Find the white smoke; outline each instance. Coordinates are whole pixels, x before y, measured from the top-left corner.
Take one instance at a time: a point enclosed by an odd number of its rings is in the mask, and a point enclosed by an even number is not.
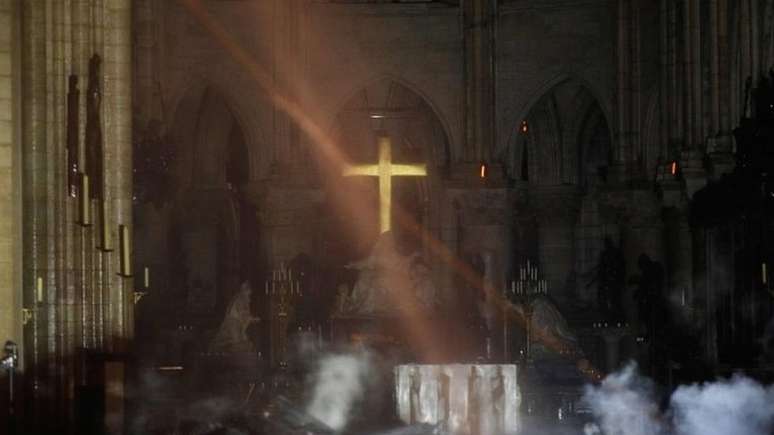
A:
[[[709,383],[678,387],[671,396],[669,410],[661,411],[657,404],[652,383],[637,374],[636,364],[629,364],[619,372],[611,374],[598,386],[587,386],[583,399],[590,407],[597,422],[584,428],[585,434],[624,435],[769,435],[774,427],[774,386],[766,387],[744,376],[736,375],[730,379]]]
[[[680,386],[671,397],[671,407],[674,413],[675,432],[679,435],[723,435],[727,434],[746,435],[770,435],[774,418],[774,387],[765,387],[750,379],[738,375],[728,380],[700,385]]]
[[[652,383],[637,375],[636,364],[629,364],[619,372],[608,375],[599,386],[587,386],[583,399],[590,407],[595,418],[599,425],[598,429],[592,426],[586,428],[586,434],[601,433],[607,435],[656,435],[664,433],[664,427],[657,403],[654,399],[654,389]]]
[[[342,354],[338,355],[329,355],[320,359],[314,377],[314,384],[312,398],[307,408],[307,412],[336,431],[340,431],[346,427],[350,419],[354,405],[360,401],[366,389],[366,377],[370,365],[366,355]]]

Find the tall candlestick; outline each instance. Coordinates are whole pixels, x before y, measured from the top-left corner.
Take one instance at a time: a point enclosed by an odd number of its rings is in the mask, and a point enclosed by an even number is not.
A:
[[[144,281],[143,279],[144,288],[147,289],[149,288],[149,269],[146,265],[146,267],[144,267]]]
[[[36,301],[40,304],[43,300],[43,278],[41,277],[37,277],[36,282]]]

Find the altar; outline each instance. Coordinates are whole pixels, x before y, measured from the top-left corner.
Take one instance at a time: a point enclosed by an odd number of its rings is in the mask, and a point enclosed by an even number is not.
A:
[[[518,412],[521,401],[521,393],[517,381],[518,367],[514,364],[463,364],[429,365],[408,364],[394,367],[395,385],[396,411],[399,418],[403,423],[410,425],[422,423],[439,427],[444,433],[469,435],[514,434],[520,429]]]

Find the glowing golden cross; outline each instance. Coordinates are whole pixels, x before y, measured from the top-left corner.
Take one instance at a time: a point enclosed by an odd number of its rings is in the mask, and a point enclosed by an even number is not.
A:
[[[379,177],[380,230],[381,234],[391,229],[391,214],[392,176],[427,176],[426,164],[392,164],[391,143],[389,137],[381,136],[378,139],[379,157],[378,164],[354,165],[346,167],[343,171],[343,176],[372,176]]]

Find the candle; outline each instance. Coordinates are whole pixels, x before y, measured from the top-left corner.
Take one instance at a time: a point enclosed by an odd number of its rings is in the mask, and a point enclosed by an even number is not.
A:
[[[764,261],[764,263],[762,263],[762,284],[766,285],[767,283],[767,265]]]
[[[147,289],[149,288],[149,269],[146,265],[146,267],[144,267],[144,281],[143,279],[144,288]]]
[[[91,218],[90,214],[91,208],[91,204],[89,188],[89,178],[87,174],[82,174],[80,179],[81,183],[80,208],[80,221],[81,225],[85,226],[89,226],[91,223]]]
[[[110,228],[108,216],[108,206],[105,200],[101,200],[99,205],[100,207],[101,239],[100,241],[101,247],[100,245],[101,250],[106,251],[112,251],[110,236]],[[124,275],[128,276],[131,275],[131,266],[128,266],[129,273]],[[123,227],[127,228],[126,232],[129,228],[124,225]],[[127,255],[126,259],[130,258]],[[120,237],[124,236],[122,234]]]
[[[119,261],[120,275],[127,277],[132,276],[131,257],[131,239],[129,227],[126,225],[119,225],[120,258]]]
[[[41,277],[37,277],[36,282],[36,301],[40,304],[43,300],[43,278]]]

